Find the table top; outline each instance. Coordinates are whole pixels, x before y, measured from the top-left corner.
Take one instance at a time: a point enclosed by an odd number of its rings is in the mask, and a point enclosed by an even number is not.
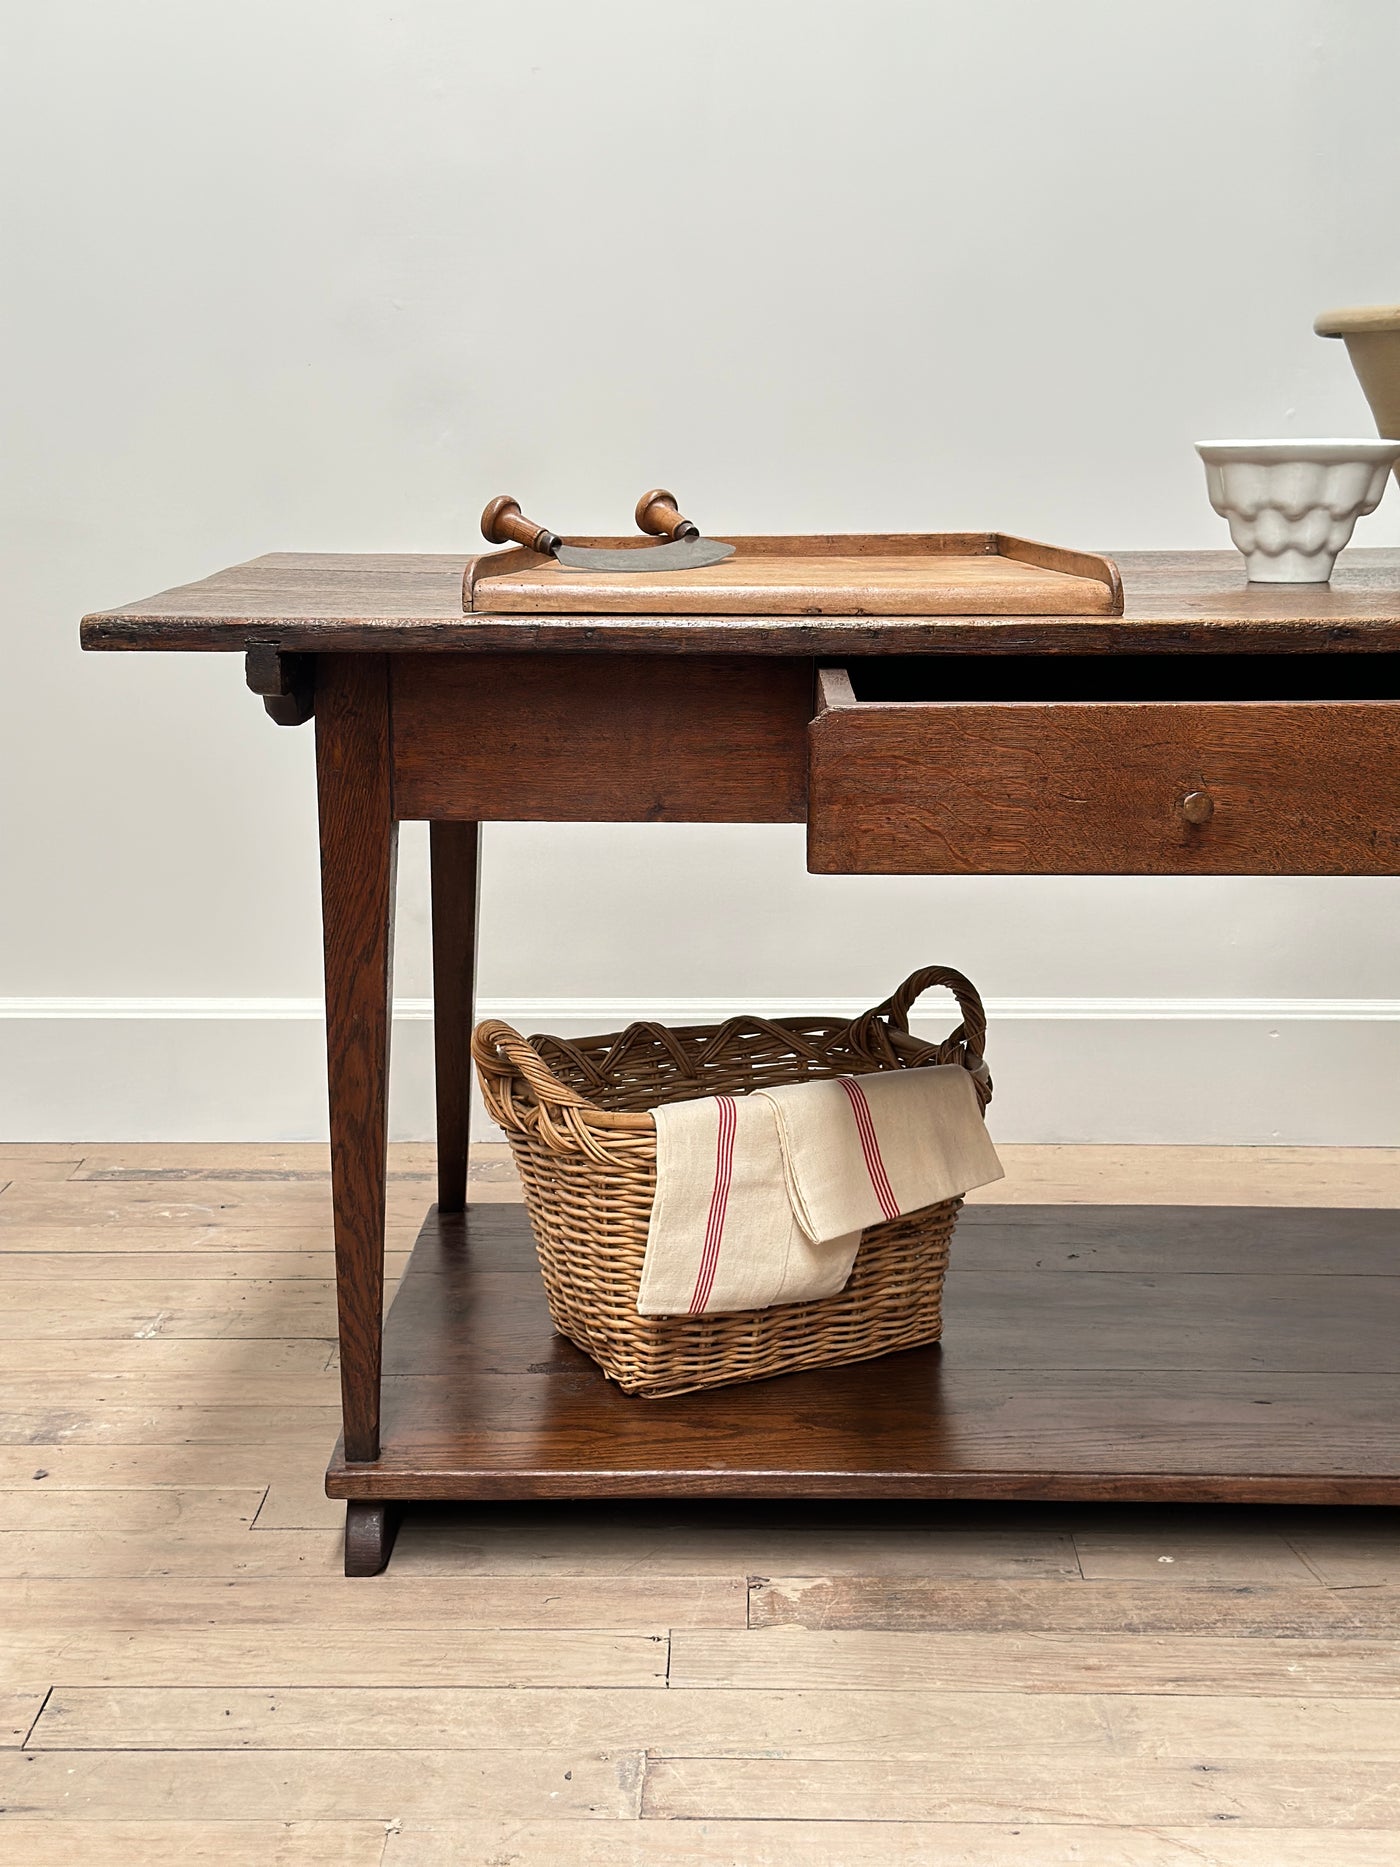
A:
[[[286,652],[625,653],[818,656],[979,651],[1036,653],[1400,651],[1400,549],[1345,551],[1330,585],[1249,584],[1238,552],[1111,552],[1124,578],[1123,616],[708,616],[466,615],[462,608],[462,580],[468,554],[269,554],[172,590],[83,618],[82,642],[88,649],[235,651],[271,644]]]

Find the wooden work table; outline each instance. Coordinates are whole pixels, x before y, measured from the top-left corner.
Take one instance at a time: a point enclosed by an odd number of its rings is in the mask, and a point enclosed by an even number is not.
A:
[[[998,1497],[1400,1503],[1400,1260],[1391,1214],[1172,1209],[990,1208],[968,1211],[955,1241],[945,1345],[865,1364],[665,1400],[627,1399],[550,1328],[521,1210],[465,1207],[479,825],[487,820],[808,822],[809,867],[843,873],[1400,874],[1400,551],[1346,552],[1330,587],[1247,585],[1236,553],[1121,553],[1124,613],[1072,617],[465,615],[461,556],[272,555],[83,621],[86,648],[244,652],[248,682],[280,724],[316,719],[335,1231],[344,1429],[326,1487],[347,1502],[346,1572],[373,1573],[388,1559],[396,1505],[407,1499],[625,1495]],[[439,1190],[386,1326],[381,1324],[392,933],[397,822],[430,821]]]

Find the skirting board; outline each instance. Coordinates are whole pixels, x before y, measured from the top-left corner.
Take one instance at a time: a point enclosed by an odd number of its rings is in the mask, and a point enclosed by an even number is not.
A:
[[[1400,1000],[1039,998],[989,1000],[988,1058],[997,1085],[990,1125],[1004,1142],[1395,1146],[1400,1135]],[[0,999],[0,1140],[316,1140],[325,1136],[324,1044],[319,1001],[309,999]],[[503,1017],[523,1029],[582,1035],[649,1019],[678,1024],[707,1023],[757,1006],[699,1000],[487,1000],[478,1013]],[[395,1139],[428,1139],[433,1133],[431,1005],[422,999],[396,1004],[391,1126]],[[862,1003],[766,1002],[770,1016],[853,1015]],[[936,1005],[914,1028],[932,1037],[948,1030],[950,1014]],[[480,1140],[499,1138],[478,1107],[474,1133]]]

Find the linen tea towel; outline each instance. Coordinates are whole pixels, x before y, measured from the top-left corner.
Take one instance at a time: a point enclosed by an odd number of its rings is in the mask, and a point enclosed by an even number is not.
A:
[[[981,1115],[971,1075],[959,1065],[949,1064],[803,1082],[759,1090],[752,1099],[768,1101],[776,1114],[788,1200],[799,1225],[810,1239],[821,1240],[844,1235],[958,1195],[1005,1177]]]
[[[720,1096],[656,1107],[657,1182],[637,1303],[640,1315],[698,1315],[806,1301],[838,1293],[848,1281],[860,1242],[860,1229],[817,1243],[801,1231],[788,1198],[774,1106],[759,1096]]]

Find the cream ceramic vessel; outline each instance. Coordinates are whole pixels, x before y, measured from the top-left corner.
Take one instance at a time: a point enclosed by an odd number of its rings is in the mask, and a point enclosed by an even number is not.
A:
[[[1284,583],[1324,583],[1329,580],[1336,557],[1350,539],[1357,518],[1373,511],[1383,496],[1390,468],[1400,459],[1400,440],[1328,440],[1207,441],[1196,446],[1205,465],[1210,503],[1229,523],[1231,539],[1246,559],[1249,581]]]
[[[1400,438],[1400,304],[1342,309],[1323,313],[1316,318],[1314,328],[1319,335],[1344,339],[1351,364],[1367,398],[1380,436]],[[1400,478],[1400,462],[1395,469]]]

